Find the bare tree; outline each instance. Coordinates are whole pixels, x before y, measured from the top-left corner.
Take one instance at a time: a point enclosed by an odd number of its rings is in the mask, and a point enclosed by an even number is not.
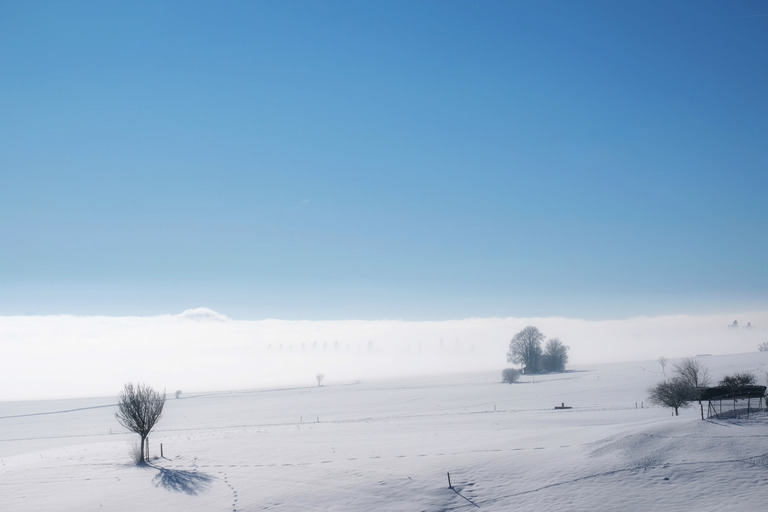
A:
[[[674,372],[689,385],[695,388],[698,387],[707,387],[710,383],[710,379],[708,371],[699,361],[693,358],[686,358],[673,366]]]
[[[325,375],[321,373],[318,373],[316,376],[317,384],[319,388],[325,376]]]
[[[510,342],[507,358],[508,362],[515,363],[523,365],[525,373],[530,373],[538,371],[540,357],[542,353],[541,344],[544,336],[539,329],[533,326],[528,326],[516,334]]]
[[[692,387],[683,377],[677,376],[670,380],[659,383],[648,389],[649,401],[654,404],[672,407],[676,416],[679,415],[678,409],[690,405],[690,401],[695,399],[696,395],[695,387]]]
[[[116,416],[117,421],[124,427],[133,432],[139,434],[141,443],[138,463],[142,464],[145,460],[145,444],[149,433],[160,418],[164,407],[165,399],[165,393],[160,394],[149,386],[139,383],[135,386],[131,383],[127,383],[120,394]]]
[[[568,360],[568,353],[569,347],[563,344],[559,338],[552,338],[547,341],[544,351],[541,357],[541,368],[546,371],[564,371]]]
[[[664,375],[666,378],[666,371],[665,371],[668,360],[665,356],[660,356],[657,360],[661,367]]]

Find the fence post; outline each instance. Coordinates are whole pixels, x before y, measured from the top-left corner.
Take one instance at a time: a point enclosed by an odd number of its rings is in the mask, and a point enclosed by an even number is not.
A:
[[[451,473],[447,472],[448,484],[448,488],[451,489],[453,488],[451,483],[450,474]]]

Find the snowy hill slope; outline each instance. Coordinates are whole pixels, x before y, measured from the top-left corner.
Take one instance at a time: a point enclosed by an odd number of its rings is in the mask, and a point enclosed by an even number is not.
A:
[[[381,511],[508,510],[536,507],[541,510],[723,510],[738,502],[741,507],[761,509],[768,495],[768,416],[759,413],[748,420],[701,420],[698,407],[681,410],[681,417],[671,417],[671,410],[644,405],[647,387],[663,378],[659,364],[649,361],[574,368],[568,373],[523,378],[517,385],[500,384],[498,374],[483,373],[293,389],[200,394],[168,399],[164,416],[151,436],[152,466],[141,468],[131,464],[128,453],[134,436],[123,432],[114,419],[113,399],[0,403],[0,510],[88,510],[293,511],[300,510]],[[768,353],[700,358],[715,379],[735,371],[753,370],[764,383]],[[554,410],[563,401],[573,409]],[[165,458],[158,458],[161,442]],[[454,488],[448,489],[448,471]]]

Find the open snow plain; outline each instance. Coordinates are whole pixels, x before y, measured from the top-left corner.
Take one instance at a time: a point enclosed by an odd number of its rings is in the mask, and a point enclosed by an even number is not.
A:
[[[664,378],[659,363],[649,361],[575,367],[565,373],[522,378],[518,384],[500,384],[500,371],[342,384],[329,379],[324,387],[182,395],[178,400],[169,393],[164,415],[150,437],[151,466],[136,467],[128,454],[136,436],[123,431],[114,418],[116,398],[0,403],[0,511],[14,511],[314,511],[583,510],[679,510],[718,511],[735,509],[762,510],[768,498],[768,416],[754,413],[750,419],[701,421],[698,405],[671,417],[671,409],[644,405],[648,387]],[[700,358],[715,380],[735,371],[751,371],[765,384],[768,352]],[[573,409],[554,410],[562,401]],[[454,488],[448,488],[448,471]]]

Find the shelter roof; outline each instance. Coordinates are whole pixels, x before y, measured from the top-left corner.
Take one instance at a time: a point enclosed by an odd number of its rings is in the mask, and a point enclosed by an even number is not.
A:
[[[702,388],[698,388],[698,392],[699,400],[709,400],[742,398],[761,397],[766,394],[766,386],[751,385],[749,386],[740,386],[736,388],[732,388],[727,386],[718,386]]]

